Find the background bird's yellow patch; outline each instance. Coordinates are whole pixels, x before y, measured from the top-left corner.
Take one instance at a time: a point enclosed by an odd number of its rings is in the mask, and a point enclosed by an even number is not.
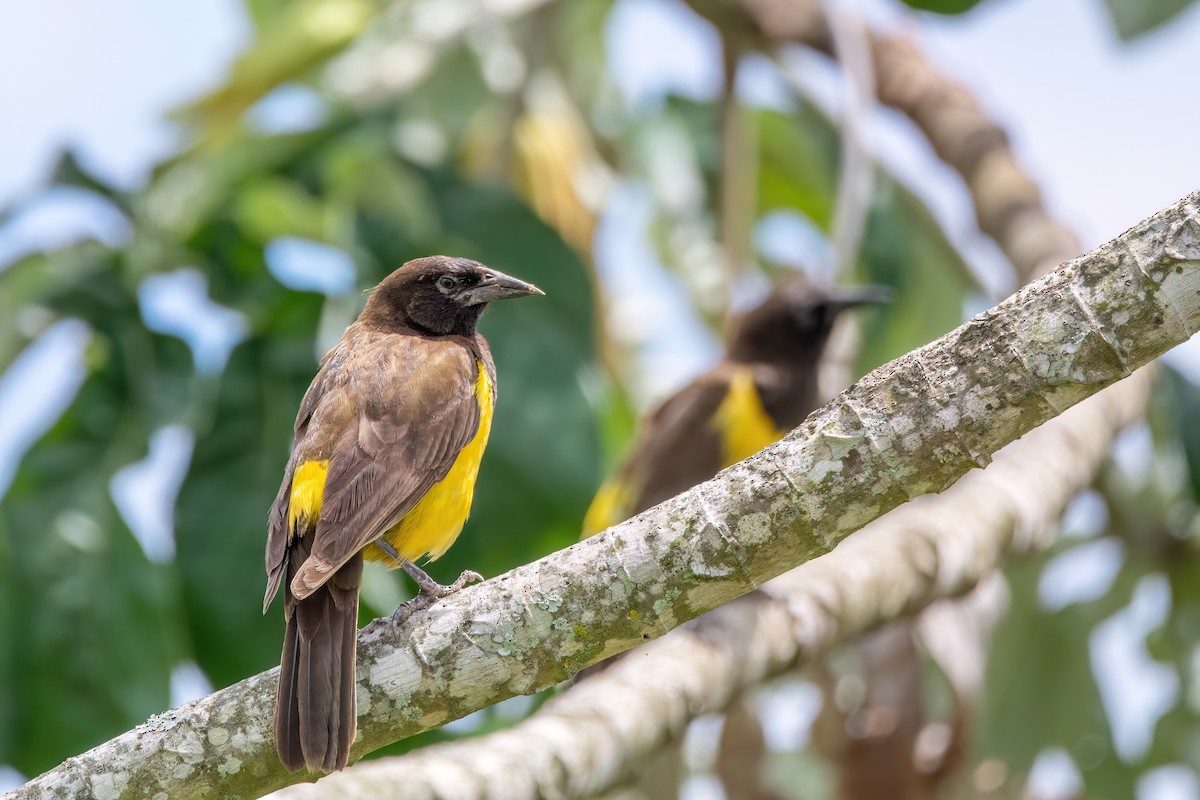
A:
[[[583,523],[583,533],[585,537],[593,535],[609,527],[625,520],[628,516],[628,511],[635,501],[632,488],[626,481],[613,477],[604,482],[593,499],[585,515]]]
[[[755,383],[752,370],[744,368],[736,371],[730,382],[730,388],[714,415],[713,424],[721,436],[722,469],[750,456],[782,438],[785,432],[779,430],[763,405]]]

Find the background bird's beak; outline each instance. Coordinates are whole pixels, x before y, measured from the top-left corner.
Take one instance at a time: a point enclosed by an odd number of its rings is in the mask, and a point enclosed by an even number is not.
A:
[[[466,305],[475,305],[505,299],[529,295],[544,295],[545,293],[534,285],[496,271],[490,271],[484,279],[474,287],[466,291],[462,295]]]
[[[831,307],[839,312],[857,306],[869,304],[883,304],[890,303],[894,297],[894,292],[890,287],[876,285],[872,286],[844,287],[835,287],[828,290],[827,303]]]

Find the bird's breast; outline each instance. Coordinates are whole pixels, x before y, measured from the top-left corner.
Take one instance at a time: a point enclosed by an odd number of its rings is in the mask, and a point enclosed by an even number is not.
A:
[[[487,371],[481,361],[477,361],[478,376],[475,385],[475,397],[480,409],[480,420],[476,434],[461,451],[446,476],[431,488],[400,522],[383,535],[405,560],[415,561],[428,554],[431,560],[438,558],[454,543],[468,518],[481,459],[489,437],[494,408],[494,395]],[[371,543],[363,550],[365,558],[395,567],[399,564],[377,546]]]

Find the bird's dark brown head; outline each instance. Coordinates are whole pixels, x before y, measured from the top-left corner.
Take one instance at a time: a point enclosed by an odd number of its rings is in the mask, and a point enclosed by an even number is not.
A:
[[[360,318],[369,325],[390,329],[412,329],[435,335],[473,335],[479,317],[489,302],[516,297],[545,294],[535,286],[512,277],[472,260],[445,256],[430,256],[408,262],[386,277],[373,291]]]
[[[892,292],[885,287],[834,287],[822,289],[803,282],[793,282],[776,289],[760,305],[743,315],[736,324],[728,355],[732,360],[746,362],[817,362],[838,317],[843,311],[860,305],[889,302]]]

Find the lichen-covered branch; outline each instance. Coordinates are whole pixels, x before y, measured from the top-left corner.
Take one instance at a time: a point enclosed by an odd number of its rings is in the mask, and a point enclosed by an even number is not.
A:
[[[491,735],[425,748],[408,755],[364,763],[314,784],[291,787],[274,794],[273,800],[316,800],[320,798],[488,798],[587,797],[606,791],[636,772],[661,744],[677,737],[694,716],[718,711],[741,692],[824,652],[831,644],[970,588],[1012,556],[1041,546],[1054,532],[1064,504],[1091,481],[1090,465],[1107,453],[1115,431],[1137,417],[1149,388],[1147,381],[1129,380],[1087,400],[1000,452],[986,472],[972,472],[944,493],[903,506],[861,530],[828,555],[815,559],[766,584],[759,592],[713,611],[698,625],[679,629],[549,700],[529,719]]]
[[[387,623],[373,623],[360,635],[359,753],[436,726],[510,696],[538,691],[590,664],[653,638],[831,549],[850,533],[911,498],[944,489],[1007,444],[1189,337],[1200,322],[1200,196],[1199,192],[1135,227],[1115,241],[1067,264],[946,336],[875,371],[817,412],[785,439],[707,482],[593,538],[452,596],[412,620],[398,636]],[[159,717],[45,774],[13,793],[12,797],[66,797],[90,790],[99,796],[221,797],[256,794],[292,782],[276,762],[269,735],[275,678],[271,671]],[[820,605],[839,602],[836,593],[796,612],[805,625],[821,625]],[[909,596],[898,592],[893,602],[871,608],[903,612]],[[855,608],[845,608],[839,618],[858,625]],[[978,552],[966,548],[959,557],[978,559]]]

